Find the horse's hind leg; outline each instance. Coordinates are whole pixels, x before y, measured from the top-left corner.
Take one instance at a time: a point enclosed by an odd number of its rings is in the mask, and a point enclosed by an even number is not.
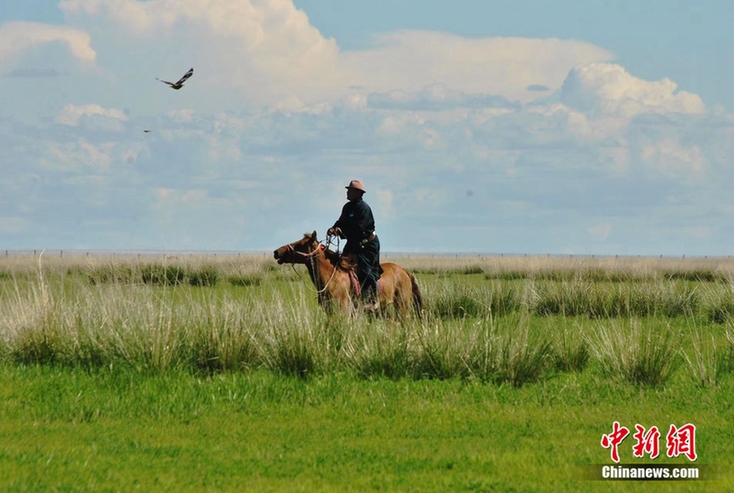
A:
[[[396,305],[401,319],[409,318],[412,315],[414,306],[412,284],[409,278],[408,282],[402,285],[396,294]]]

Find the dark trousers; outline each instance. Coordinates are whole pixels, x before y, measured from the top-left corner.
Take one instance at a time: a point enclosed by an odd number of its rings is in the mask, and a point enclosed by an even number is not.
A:
[[[371,301],[375,299],[377,292],[377,281],[379,280],[381,272],[380,261],[380,246],[379,239],[376,235],[373,240],[363,245],[355,242],[348,242],[344,249],[344,255],[349,254],[356,255],[358,264],[358,270],[357,274],[362,290],[362,298]]]

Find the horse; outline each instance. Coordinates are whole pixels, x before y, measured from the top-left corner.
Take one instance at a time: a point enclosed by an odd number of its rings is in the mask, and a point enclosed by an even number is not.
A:
[[[311,279],[317,290],[319,305],[329,311],[335,306],[352,314],[357,308],[355,286],[350,272],[351,265],[341,256],[318,241],[316,230],[311,234],[306,233],[302,239],[280,247],[272,253],[279,264],[305,264]],[[413,275],[394,263],[381,263],[383,271],[378,284],[379,310],[385,316],[390,305],[394,306],[400,318],[408,317],[414,308],[416,315],[420,318],[423,304],[421,292]]]

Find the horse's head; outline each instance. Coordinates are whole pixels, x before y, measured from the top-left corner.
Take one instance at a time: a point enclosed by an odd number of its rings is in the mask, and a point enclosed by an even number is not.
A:
[[[288,263],[296,264],[297,263],[304,264],[310,258],[318,254],[322,249],[317,237],[316,230],[311,234],[305,234],[301,240],[281,246],[273,252],[275,258],[279,264]]]

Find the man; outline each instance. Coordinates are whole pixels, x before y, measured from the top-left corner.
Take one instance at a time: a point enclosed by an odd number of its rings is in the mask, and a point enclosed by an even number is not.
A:
[[[379,240],[374,231],[375,227],[373,214],[370,207],[362,198],[367,189],[360,180],[352,180],[346,188],[348,201],[343,207],[340,217],[328,231],[328,235],[337,235],[348,240],[343,251],[343,255],[352,254],[356,256],[358,264],[358,277],[362,290],[362,299],[366,302],[368,309],[377,309],[379,305],[379,299],[377,295],[377,283],[381,272],[379,256],[380,252],[380,245]]]

